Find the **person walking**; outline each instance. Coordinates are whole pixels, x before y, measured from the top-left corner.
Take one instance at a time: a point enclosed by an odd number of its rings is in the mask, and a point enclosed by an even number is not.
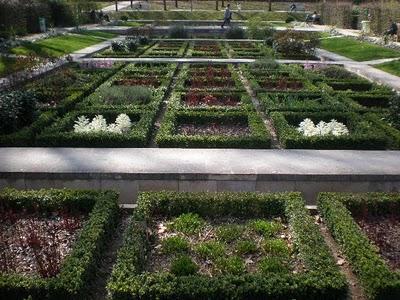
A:
[[[392,19],[390,19],[390,22],[391,24],[389,28],[385,33],[385,35],[397,35],[398,33],[398,27],[396,22]]]
[[[224,14],[224,20],[222,26],[221,24],[221,28],[224,28],[225,24],[226,25],[230,26],[230,22],[232,18],[232,13],[230,9],[230,4],[227,4]]]
[[[290,6],[290,12],[296,11],[297,7],[295,3],[292,3]]]

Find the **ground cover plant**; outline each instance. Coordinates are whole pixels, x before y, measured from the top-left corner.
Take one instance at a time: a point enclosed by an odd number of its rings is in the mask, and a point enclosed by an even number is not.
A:
[[[383,47],[366,42],[347,37],[340,37],[338,38],[333,38],[325,39],[321,40],[321,47],[329,51],[334,52],[354,60],[359,61],[366,61],[387,58],[400,57],[400,51],[395,50]]]
[[[400,77],[400,60],[396,60],[396,61],[389,62],[377,65],[374,65],[374,67],[384,71]]]
[[[221,50],[223,50],[223,45],[218,41],[215,42],[211,41],[195,41],[190,43],[190,46],[187,53],[187,56],[192,57],[202,57],[219,58],[226,57],[225,52]]]
[[[110,46],[110,47],[104,50],[94,54],[93,57],[100,57],[98,58],[107,57],[138,57],[151,47],[155,45],[156,42],[151,40],[145,36],[128,36],[123,40],[113,41]]]
[[[108,286],[112,299],[134,299],[138,297],[145,299],[161,298],[166,299],[243,299],[280,298],[311,299],[345,299],[347,292],[346,282],[334,262],[327,247],[316,226],[304,207],[304,203],[299,194],[293,193],[279,194],[231,193],[190,193],[161,192],[140,194],[137,209],[125,234],[124,245],[120,250]]]
[[[356,275],[359,279],[365,292],[370,299],[398,299],[400,294],[400,276],[398,271],[400,266],[398,253],[399,249],[399,241],[398,237],[400,222],[400,194],[372,193],[357,194],[341,193],[321,193],[318,198],[319,208],[324,220]]]
[[[153,46],[147,49],[141,56],[142,57],[182,57],[184,56],[188,46],[188,42],[182,41],[159,41]]]
[[[110,33],[101,32],[95,31],[84,31],[76,34],[69,34],[52,37],[35,42],[31,43],[27,43],[18,47],[11,49],[11,52],[18,55],[34,55],[42,57],[58,57],[79,50],[115,37],[115,35]]]
[[[105,192],[61,190],[18,191],[13,189],[6,189],[0,192],[0,203],[2,218],[0,237],[0,242],[2,246],[2,254],[0,258],[0,294],[8,299],[72,299],[84,298],[87,291],[92,274],[108,236],[114,228],[118,215],[117,195],[113,192]]]
[[[167,112],[156,137],[157,144],[161,147],[190,147],[213,148],[269,148],[271,142],[269,133],[265,127],[263,121],[255,111],[196,111],[190,110],[184,111],[180,111],[170,108]]]
[[[228,53],[229,56],[233,58],[258,58],[269,57],[273,54],[266,46],[259,42],[236,41],[234,42],[230,41],[225,43]]]
[[[378,128],[375,122],[364,118],[360,115],[350,112],[272,112],[271,116],[274,122],[278,137],[283,146],[287,148],[322,149],[385,149],[389,143],[388,138],[382,130]],[[331,135],[321,136],[306,136],[298,130],[299,124],[308,118],[316,124],[322,121],[327,122],[334,120],[344,124],[349,130],[348,134],[340,136]]]

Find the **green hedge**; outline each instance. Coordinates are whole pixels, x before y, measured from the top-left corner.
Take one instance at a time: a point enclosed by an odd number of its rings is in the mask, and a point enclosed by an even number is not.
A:
[[[390,140],[389,143],[390,148],[395,149],[400,149],[400,130],[391,125],[389,121],[388,120],[388,116],[371,113],[369,113],[365,115],[366,118],[371,120],[372,121],[376,124],[378,128],[382,130]]]
[[[389,140],[382,130],[377,127],[376,122],[366,119],[361,116],[354,113],[334,112],[273,112],[271,115],[279,139],[285,148],[318,149],[364,149],[368,150],[379,149],[386,149],[389,144]],[[348,127],[350,134],[341,136],[321,136],[307,137],[297,131],[297,126],[306,118],[310,118],[316,124],[322,120],[328,123],[332,118],[343,123]]]
[[[339,271],[323,238],[313,220],[308,214],[303,201],[298,193],[265,194],[251,193],[200,193],[154,192],[140,194],[137,208],[125,233],[124,243],[118,254],[118,258],[107,286],[112,299],[269,299],[347,299],[347,285],[344,277]],[[308,271],[297,274],[272,274],[268,277],[257,274],[248,274],[240,276],[228,275],[222,275],[215,277],[209,277],[201,275],[181,276],[177,277],[169,273],[152,273],[146,271],[146,261],[151,250],[147,235],[147,223],[151,221],[154,216],[171,217],[188,212],[197,213],[204,217],[216,218],[230,216],[243,218],[272,217],[282,217],[287,220],[292,231],[294,245]]]
[[[269,148],[271,144],[270,136],[262,120],[255,111],[242,112],[240,111],[221,112],[217,111],[178,111],[169,109],[166,114],[156,137],[157,144],[161,147],[187,147],[214,148]],[[242,122],[247,123],[250,129],[250,135],[241,137],[218,135],[184,135],[176,133],[176,128],[180,122],[188,122],[200,124],[206,124],[210,122]]]
[[[150,136],[152,128],[156,115],[156,111],[138,110],[124,110],[112,109],[106,110],[88,109],[86,110],[74,111],[55,121],[52,126],[42,131],[36,138],[36,145],[47,147],[142,147],[146,146]],[[73,132],[73,126],[78,117],[84,115],[91,119],[96,115],[102,115],[107,119],[108,123],[114,122],[116,117],[122,113],[128,114],[132,122],[132,128],[128,134],[99,133],[87,134]]]
[[[393,300],[400,298],[400,278],[399,273],[391,272],[384,260],[376,253],[376,248],[367,237],[360,229],[352,217],[352,213],[356,213],[360,208],[366,208],[373,213],[383,214],[395,210],[399,211],[400,205],[400,194],[373,193],[359,194],[321,193],[318,198],[319,209],[333,236],[348,260],[353,270],[358,277],[367,295],[370,299]]]
[[[40,210],[51,211],[62,208],[81,211],[89,215],[70,254],[66,257],[61,267],[60,273],[55,277],[46,279],[38,277],[31,277],[15,274],[0,273],[0,294],[2,299],[25,299],[31,295],[31,299],[84,299],[89,287],[89,281],[93,276],[96,265],[101,259],[101,253],[116,224],[119,212],[119,208],[117,203],[118,195],[113,192],[103,192],[64,190],[19,191],[12,189],[6,189],[0,192],[0,202],[1,206],[17,209],[26,209],[39,208]]]

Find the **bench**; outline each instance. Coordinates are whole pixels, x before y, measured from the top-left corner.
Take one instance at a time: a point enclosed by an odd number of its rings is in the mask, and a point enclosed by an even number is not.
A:
[[[293,11],[293,12],[297,12],[302,11],[300,12],[305,12],[305,4],[303,3],[293,3],[297,6],[296,7]],[[290,13],[291,9],[290,7],[292,4],[292,2],[289,6],[288,12],[289,11]]]

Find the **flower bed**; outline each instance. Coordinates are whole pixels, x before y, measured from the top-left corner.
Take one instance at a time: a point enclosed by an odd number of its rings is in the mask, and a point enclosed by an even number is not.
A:
[[[314,149],[379,149],[386,149],[388,145],[388,138],[381,129],[379,129],[374,121],[367,120],[354,113],[336,112],[275,112],[271,114],[280,142],[287,148]],[[334,119],[346,125],[349,130],[349,134],[341,136],[336,136],[332,135],[307,137],[300,133],[297,129],[301,122],[307,118],[311,119],[316,124],[322,121],[328,122]]]
[[[226,42],[226,46],[228,50],[228,55],[233,58],[258,58],[269,57],[268,52],[264,45],[260,43],[256,42],[247,42],[243,41],[241,42]]]
[[[102,192],[62,190],[19,191],[11,189],[7,189],[0,192],[1,211],[3,215],[2,219],[0,240],[7,248],[2,248],[0,280],[0,293],[3,299],[81,299],[85,297],[93,271],[98,261],[105,242],[115,226],[118,215],[117,195],[112,192]]]
[[[117,49],[113,49],[110,45],[110,47],[104,50],[93,55],[93,57],[98,58],[127,57],[138,57],[141,55],[156,44],[157,43],[153,41],[149,41],[144,44],[142,44],[138,43],[136,47],[133,48],[135,49],[122,49],[119,51],[114,51]],[[129,39],[125,40],[128,41]]]
[[[347,292],[346,282],[335,264],[325,243],[316,226],[306,210],[302,199],[297,193],[277,194],[234,193],[187,193],[162,192],[140,194],[137,208],[125,233],[124,244],[118,254],[118,258],[107,287],[112,299],[135,299],[139,297],[145,299],[248,299],[280,298],[311,299],[345,299]],[[250,236],[255,238],[251,240],[245,240]],[[174,232],[178,235],[169,238]]]
[[[353,270],[358,277],[367,296],[371,299],[398,299],[400,295],[399,259],[398,254],[399,249],[398,238],[399,222],[400,200],[399,194],[372,193],[360,194],[321,193],[318,199],[319,209],[332,234],[349,262]]]
[[[162,41],[157,43],[153,46],[146,50],[141,56],[142,57],[183,57],[185,53],[189,43],[185,42],[166,41]]]
[[[387,109],[389,107],[389,103],[391,98],[391,95],[380,94],[368,93],[348,93],[346,96],[357,105],[356,109],[362,111],[379,111]]]
[[[244,112],[198,111],[178,111],[171,109],[167,111],[156,138],[157,144],[161,147],[191,147],[214,148],[269,148],[271,143],[269,134],[266,129],[260,117],[253,111]],[[244,135],[237,136],[231,135],[226,135],[227,131],[232,132],[240,127],[242,133],[247,133]],[[192,128],[189,132],[178,132],[182,126],[188,126]],[[213,125],[214,129],[206,128]],[[244,132],[242,128],[246,128]]]
[[[217,58],[221,58],[226,57],[225,53],[222,51],[223,47],[220,42],[204,41],[196,41],[191,43],[190,47],[187,54],[188,57],[204,57]]]
[[[42,131],[37,137],[36,144],[40,146],[53,147],[67,146],[65,147],[143,147],[147,144],[153,124],[155,118],[156,112],[152,110],[137,110],[133,109],[129,110],[100,110],[94,109],[90,109],[70,112],[58,120],[52,126]],[[91,133],[80,133],[74,132],[74,124],[80,116],[85,116],[91,120],[97,115],[101,115],[105,118],[107,123],[114,123],[117,117],[122,113],[127,114],[132,122],[132,127],[130,131],[125,134],[120,134],[100,131]]]

